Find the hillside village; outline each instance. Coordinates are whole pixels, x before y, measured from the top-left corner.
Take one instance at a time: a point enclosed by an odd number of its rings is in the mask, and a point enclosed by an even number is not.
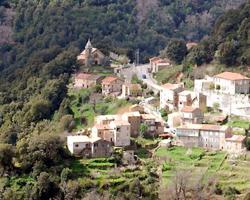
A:
[[[0,200],[139,200],[250,200],[250,62],[249,28],[250,24],[250,0],[187,0],[183,1],[177,0],[81,0],[77,1],[53,0],[26,1],[0,0],[0,175]]]
[[[169,142],[169,146],[173,145],[189,147],[201,147],[206,149],[227,151],[229,153],[245,153],[246,135],[233,135],[233,130],[231,126],[221,125],[224,123],[206,123],[204,117],[204,113],[209,114],[208,109],[216,107],[220,114],[226,120],[233,115],[250,119],[250,106],[249,102],[250,78],[244,76],[240,74],[231,72],[224,72],[204,79],[194,80],[194,87],[193,91],[185,89],[184,83],[167,83],[163,85],[157,85],[160,89],[159,94],[159,101],[155,95],[148,98],[144,98],[142,90],[142,84],[129,82],[129,80],[123,78],[121,73],[118,73],[104,77],[99,75],[85,72],[78,72],[74,78],[74,88],[91,88],[100,85],[103,98],[108,97],[129,99],[133,98],[138,100],[138,104],[131,106],[130,111],[115,115],[104,115],[96,116],[94,122],[94,126],[87,131],[87,135],[82,135],[80,131],[75,135],[68,136],[68,146],[71,153],[79,156],[88,157],[106,157],[111,155],[112,151],[112,146],[117,147],[128,147],[131,145],[130,138],[142,137],[151,138],[160,137],[164,139],[159,143],[164,143]],[[169,68],[173,67],[169,60],[154,57],[150,59],[150,63],[147,67],[147,76],[163,68]],[[92,50],[90,39],[86,45],[84,52],[91,52],[85,55],[84,66],[98,63],[91,60],[103,59],[103,53],[96,54],[99,50]],[[168,120],[165,121],[159,110],[168,114]],[[142,77],[138,77],[141,83],[148,78],[143,73]],[[77,59],[82,62],[82,53]],[[159,107],[153,105],[158,101]]]
[[[206,152],[205,155],[214,152],[214,155],[222,155],[220,167],[226,161],[237,162],[237,159],[247,156],[247,139],[249,127],[245,129],[233,126],[231,122],[234,118],[246,122],[250,120],[250,103],[249,99],[250,83],[250,78],[238,73],[226,71],[212,76],[207,76],[203,79],[194,80],[194,86],[192,90],[186,88],[183,82],[159,84],[153,77],[154,72],[174,67],[170,60],[156,57],[149,60],[149,64],[136,66],[132,64],[116,64],[108,75],[88,70],[97,63],[84,60],[84,63],[91,63],[88,68],[84,67],[72,77],[72,83],[70,87],[73,90],[88,90],[91,88],[98,88],[99,95],[91,101],[94,105],[101,99],[113,99],[112,103],[120,100],[130,102],[121,112],[94,116],[94,121],[89,125],[69,133],[67,137],[67,146],[71,154],[80,159],[109,158],[120,153],[120,157],[123,167],[141,166],[140,161],[145,159],[141,155],[141,141],[148,142],[150,147],[142,150],[152,155],[148,158],[155,160],[158,155],[171,153],[171,151],[183,151],[184,149],[194,151],[198,148],[202,151]],[[98,59],[99,54],[91,53],[84,59]],[[89,40],[85,48],[93,48]],[[164,175],[167,171],[162,170],[163,181],[165,180]],[[82,57],[78,57],[79,61],[82,62]],[[247,177],[244,181],[249,182]],[[188,158],[188,155],[182,155]],[[188,164],[188,168],[192,166]],[[102,59],[103,54],[100,54]]]

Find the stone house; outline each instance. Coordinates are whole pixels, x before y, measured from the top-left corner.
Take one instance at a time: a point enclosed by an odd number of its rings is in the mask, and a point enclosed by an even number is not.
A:
[[[119,120],[113,120],[115,121],[111,121],[108,125],[100,124],[96,124],[92,129],[92,136],[95,137],[99,137],[112,143],[113,143],[114,146],[120,147],[129,146],[130,144],[130,125],[127,121]]]
[[[202,111],[198,108],[195,108],[190,106],[186,106],[181,109],[181,114],[182,124],[200,124],[202,123],[204,119],[204,115]]]
[[[132,137],[136,137],[139,136],[140,132],[141,116],[142,115],[138,112],[127,112],[129,113],[125,113],[122,115],[122,119],[129,122],[131,126],[131,135]]]
[[[122,96],[125,97],[135,97],[142,96],[142,89],[140,84],[136,84],[126,83],[122,85]]]
[[[112,151],[112,147],[111,143],[102,139],[98,137],[90,137],[83,135],[79,135],[81,136],[75,135],[77,136],[68,136],[67,139],[67,146],[69,150],[71,153],[72,154],[76,156],[80,156],[89,158],[100,157],[108,157],[111,155]]]
[[[153,73],[155,73],[165,68],[170,67],[172,66],[171,61],[169,59],[165,58],[163,59],[159,57],[154,57],[150,59],[150,71]]]
[[[77,56],[77,59],[79,63],[85,65],[87,67],[94,65],[103,65],[105,61],[105,56],[99,49],[95,48],[94,49],[89,39],[85,47],[84,51],[81,52],[79,56]]]
[[[242,135],[233,135],[232,137],[228,138],[226,138],[226,145],[225,149],[229,152],[237,153],[240,152],[244,151],[246,149],[246,145],[245,147],[247,137]]]
[[[104,78],[101,76],[92,74],[84,73],[79,73],[75,76],[74,81],[74,87],[77,88],[90,88],[96,86],[96,85],[101,83],[101,80]]]
[[[191,147],[201,147],[209,149],[218,150],[223,150],[230,151],[231,147],[235,149],[231,149],[233,151],[237,151],[244,150],[244,140],[240,138],[237,142],[238,142],[238,145],[235,145],[234,141],[238,139],[237,136],[232,135],[232,129],[226,126],[213,125],[209,124],[190,124],[186,125],[183,125],[177,128],[177,135],[179,139],[180,139],[184,146]]]
[[[179,98],[178,94],[184,90],[184,84],[182,83],[178,84],[174,84],[168,83],[164,85],[162,85],[162,90],[160,92],[160,108],[164,109],[173,110],[178,109],[178,106]]]
[[[105,78],[102,81],[102,94],[106,96],[109,95],[117,96],[121,94],[122,90],[123,81],[118,77],[109,76]]]
[[[141,123],[146,125],[148,128],[145,134],[146,135],[151,137],[155,137],[156,135],[156,121],[155,116],[154,116],[150,114],[142,114],[141,117]]]

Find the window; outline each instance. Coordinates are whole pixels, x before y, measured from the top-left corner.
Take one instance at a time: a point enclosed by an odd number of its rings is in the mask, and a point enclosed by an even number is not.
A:
[[[79,145],[77,144],[75,144],[75,147],[79,147]]]
[[[95,142],[94,147],[98,147],[98,143],[96,143]]]

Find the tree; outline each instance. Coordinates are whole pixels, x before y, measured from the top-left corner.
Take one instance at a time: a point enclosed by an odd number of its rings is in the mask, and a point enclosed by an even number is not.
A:
[[[1,172],[0,170],[0,175],[4,175],[2,174],[9,170],[13,169],[13,165],[12,160],[15,154],[14,149],[14,147],[12,145],[8,144],[0,143],[0,168]]]
[[[183,60],[187,53],[187,48],[185,42],[181,40],[173,39],[171,39],[166,48],[161,52],[161,56],[164,57],[166,57],[175,62],[178,64],[180,64]]]
[[[227,41],[223,43],[218,47],[218,49],[217,56],[219,61],[223,64],[230,65],[232,65],[236,63],[237,54],[237,50],[238,46],[236,41]]]
[[[75,127],[75,123],[74,119],[72,115],[64,115],[60,120],[60,126],[63,131],[67,131],[71,132]]]
[[[140,129],[139,127],[140,131],[141,136],[144,136],[145,137],[147,133],[149,128],[147,124],[142,123],[141,125],[140,123]]]
[[[32,191],[32,199],[42,200],[45,199],[53,199],[53,197],[55,197],[59,191],[59,187],[58,189],[56,182],[52,179],[54,179],[51,175],[45,172],[41,172],[39,176],[37,178],[37,182],[33,188]]]
[[[36,173],[40,173],[39,170],[48,169],[53,166],[55,166],[59,164],[62,160],[66,158],[66,153],[64,149],[64,145],[62,140],[57,136],[51,134],[45,133],[41,133],[40,135],[36,135],[36,134],[33,135],[29,138],[24,138],[17,143],[17,150],[18,160],[23,170],[30,171],[33,169],[31,168],[37,169]]]

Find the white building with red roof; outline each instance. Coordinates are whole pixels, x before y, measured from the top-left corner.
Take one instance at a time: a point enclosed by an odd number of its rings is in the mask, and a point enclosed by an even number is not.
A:
[[[224,72],[214,76],[213,79],[215,85],[215,89],[218,91],[222,93],[231,94],[249,94],[250,88],[250,78],[247,77],[238,73],[228,72]]]
[[[150,59],[149,58],[150,64],[150,68],[152,73],[155,73],[162,69],[169,67],[173,66],[172,65],[170,60],[166,58],[154,57]]]
[[[238,73],[230,72],[224,72],[211,77],[206,77],[205,79],[195,80],[194,83],[194,91],[197,93],[201,93],[208,97],[206,102],[208,107],[213,107],[213,105],[218,104],[221,111],[225,114],[231,115],[232,114],[239,116],[250,117],[250,101],[249,97],[250,89],[250,78]]]

